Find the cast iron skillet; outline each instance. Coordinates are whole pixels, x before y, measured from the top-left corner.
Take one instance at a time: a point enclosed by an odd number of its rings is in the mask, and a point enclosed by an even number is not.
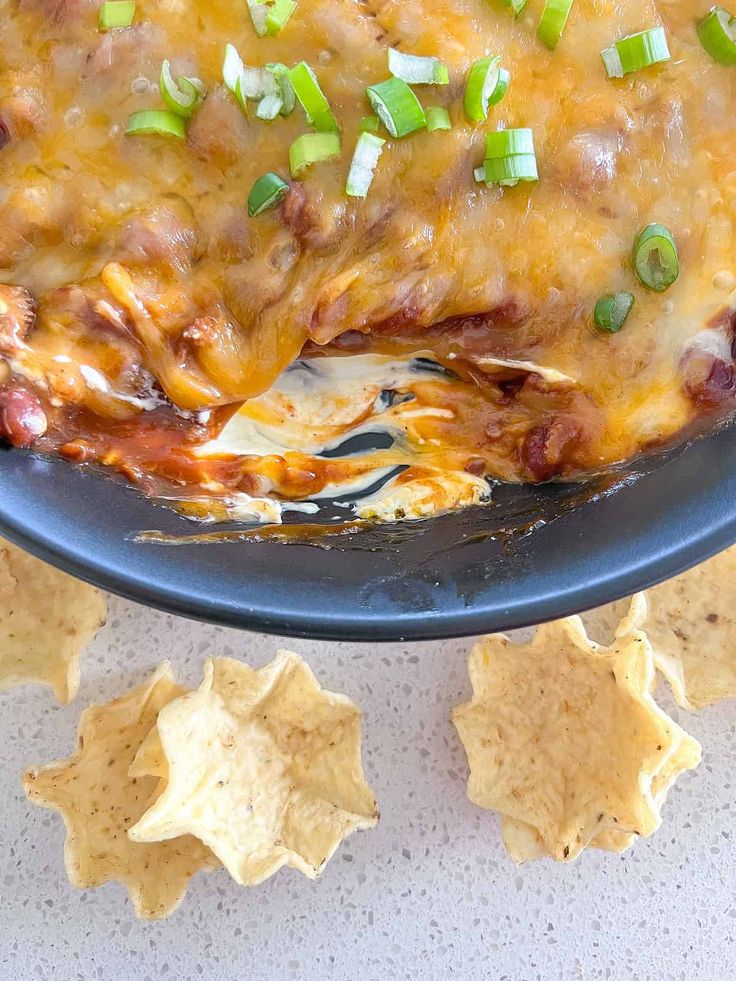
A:
[[[553,485],[537,488],[497,488],[495,505],[424,522],[380,528],[346,538],[321,539],[321,546],[270,542],[164,545],[134,541],[135,534],[148,528],[183,536],[197,530],[191,523],[118,482],[61,461],[15,450],[0,450],[0,534],[67,571],[123,596],[182,615],[260,631],[338,640],[424,639],[475,634],[541,622],[610,601],[674,575],[736,541],[736,426],[731,426],[678,450],[636,464],[618,475],[624,485],[612,490],[610,480],[587,486]]]

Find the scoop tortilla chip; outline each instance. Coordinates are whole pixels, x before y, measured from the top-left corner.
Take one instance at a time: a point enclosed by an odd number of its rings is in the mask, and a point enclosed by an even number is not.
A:
[[[374,826],[379,817],[373,795],[363,776],[360,758],[361,712],[347,697],[322,690],[307,665],[296,655],[282,650],[271,664],[257,671],[231,658],[208,659],[201,688],[170,703],[158,715],[157,732],[168,766],[168,782],[162,794],[129,832],[132,841],[151,842],[193,833],[212,849],[238,883],[252,885],[261,882],[286,864],[316,878],[343,838],[355,830]],[[152,768],[161,768],[154,742],[142,749]]]
[[[647,591],[645,613],[642,619],[642,629],[647,633],[654,649],[656,664],[669,681],[678,704],[690,710],[701,708],[724,698],[736,696],[736,545],[687,572]]]
[[[59,702],[68,702],[75,696],[79,685],[79,656],[106,618],[106,600],[100,591],[59,571],[0,539],[0,691],[31,682],[38,682],[51,686]]]
[[[139,918],[154,919],[170,915],[183,899],[189,879],[198,869],[216,864],[213,855],[195,838],[187,837],[151,845],[135,843],[125,833],[143,813],[159,790],[159,778],[147,776],[130,778],[127,772],[139,746],[154,724],[160,708],[186,691],[175,683],[168,663],[162,664],[146,683],[106,705],[89,707],[80,718],[77,750],[74,757],[29,770],[22,779],[28,797],[35,803],[61,812],[67,829],[64,853],[66,870],[71,883],[80,888],[96,887],[110,880],[125,884]]]
[[[497,810],[511,820],[504,822],[504,836],[513,855],[523,860],[546,853],[560,862],[573,859],[588,845],[625,847],[622,835],[649,835],[661,824],[660,799],[679,771],[699,761],[699,746],[659,709],[651,696],[654,674],[652,650],[644,634],[634,632],[607,649],[589,641],[578,616],[539,627],[531,644],[515,645],[504,635],[494,635],[478,643],[470,656],[469,671],[474,693],[472,701],[456,709],[453,718],[471,764],[467,796],[478,805]]]
[[[633,596],[595,608],[580,615],[587,634],[590,639],[600,645],[609,646],[613,644],[617,637],[627,636],[640,628],[646,614],[646,601],[643,593],[638,593]]]

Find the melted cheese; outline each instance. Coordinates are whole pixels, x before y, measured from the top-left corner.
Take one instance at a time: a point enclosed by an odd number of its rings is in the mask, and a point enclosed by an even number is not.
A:
[[[734,305],[736,234],[736,74],[710,60],[697,39],[691,0],[577,0],[558,50],[549,53],[534,36],[540,4],[530,4],[519,19],[486,0],[303,0],[278,38],[256,38],[245,3],[228,0],[138,0],[135,27],[100,35],[93,0],[21,0],[5,15],[0,120],[9,120],[9,144],[0,150],[0,283],[24,285],[39,303],[37,325],[9,362],[16,378],[37,392],[50,416],[46,449],[81,440],[94,459],[187,484],[225,501],[239,490],[221,462],[238,456],[237,480],[249,473],[269,495],[299,499],[332,493],[400,465],[450,473],[447,487],[476,487],[466,468],[503,480],[544,479],[525,459],[527,436],[561,418],[570,435],[552,472],[574,476],[626,458],[690,425],[698,410],[682,384],[682,356],[719,312]],[[234,43],[248,65],[305,60],[313,66],[342,129],[343,155],[306,171],[288,205],[248,221],[243,203],[254,180],[268,169],[288,175],[288,146],[307,128],[302,110],[268,123],[244,115],[220,83],[225,42]],[[450,86],[417,90],[425,105],[446,104],[455,128],[387,143],[366,201],[349,200],[343,190],[368,85],[387,77],[387,47],[441,58],[450,69]],[[301,371],[284,373],[305,348],[330,345],[349,331],[394,366],[382,388],[405,388],[406,357],[421,349],[458,373],[413,385],[414,402],[395,405],[387,415],[398,443],[366,460],[325,463],[319,455],[368,421],[379,383],[355,358],[353,378],[344,363],[333,399],[310,402]],[[160,106],[156,79],[165,56],[175,71],[199,75],[209,92],[184,141],[124,135],[130,112]],[[507,189],[477,187],[471,175],[483,156],[486,129],[532,127],[541,180]],[[169,407],[181,419],[251,398],[224,429],[177,443],[179,457],[201,443],[185,476],[167,448],[149,452],[130,427]],[[638,230],[653,220],[669,226],[679,245],[683,273],[666,295],[648,293],[634,279],[629,255]],[[606,77],[598,52],[618,37],[663,23],[672,61],[614,82]],[[497,52],[512,75],[512,85],[485,125],[469,126],[462,113],[463,84],[473,60]],[[634,311],[620,334],[603,337],[591,329],[591,312],[599,295],[620,289],[636,293]],[[729,336],[703,344],[730,361]],[[82,305],[59,290],[81,283]]]

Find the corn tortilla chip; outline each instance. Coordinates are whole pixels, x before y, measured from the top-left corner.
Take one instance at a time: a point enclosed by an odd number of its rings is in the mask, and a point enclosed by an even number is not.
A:
[[[641,623],[654,648],[656,664],[669,681],[678,704],[690,710],[698,709],[725,698],[736,696],[736,545],[695,568],[646,592],[646,609]]]
[[[645,597],[643,593],[638,593],[633,596],[602,606],[580,614],[587,634],[590,639],[598,644],[605,646],[611,646],[617,637],[628,635],[641,627],[646,612]]]
[[[314,879],[345,837],[353,831],[374,826],[379,817],[373,795],[364,778],[360,758],[361,715],[356,706],[347,697],[322,690],[307,665],[295,654],[281,650],[274,661],[258,671],[232,658],[208,659],[201,688],[170,703],[158,714],[157,729],[168,767],[168,784],[153,805],[128,832],[131,840],[151,842],[193,833],[209,846],[239,884],[258,884],[286,864]],[[156,746],[148,744],[143,753],[157,768]]]
[[[155,723],[160,708],[186,691],[175,683],[169,664],[163,663],[147,682],[104,706],[93,705],[81,715],[77,751],[72,758],[28,770],[22,782],[30,801],[61,812],[67,829],[64,856],[69,882],[80,888],[95,887],[112,880],[126,885],[137,916],[148,920],[170,915],[183,900],[189,879],[198,869],[217,864],[210,852],[192,836],[155,844],[141,844],[131,841],[125,833],[144,812],[160,788],[157,776],[128,777],[128,769],[140,745]]]
[[[0,540],[0,691],[31,682],[38,682],[51,686],[59,702],[68,702],[75,696],[79,685],[79,656],[106,619],[106,600],[100,591],[69,576],[31,556],[7,542]]]
[[[455,710],[453,718],[470,761],[468,797],[479,806],[494,809],[512,821],[505,823],[504,834],[511,851],[523,859],[547,853],[560,862],[573,859],[595,839],[600,846],[625,846],[622,834],[649,835],[661,824],[659,797],[681,770],[699,761],[699,747],[656,705],[651,695],[654,677],[653,654],[645,636],[637,632],[621,639],[609,649],[589,641],[578,616],[539,627],[531,644],[516,645],[503,635],[493,635],[478,643],[471,654],[469,666],[473,700]]]

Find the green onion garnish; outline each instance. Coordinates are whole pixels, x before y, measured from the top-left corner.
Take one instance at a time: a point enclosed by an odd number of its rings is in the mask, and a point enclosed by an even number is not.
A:
[[[554,50],[559,42],[565,27],[573,4],[573,0],[546,0],[538,28],[537,35],[549,49]]]
[[[168,110],[141,110],[130,115],[126,129],[126,133],[130,135],[145,134],[153,134],[176,137],[181,140],[186,140],[186,129],[184,119],[179,115]]]
[[[452,130],[452,125],[448,111],[443,107],[432,106],[427,108],[425,111],[428,132],[433,132],[439,130]]]
[[[293,177],[297,177],[307,167],[339,155],[341,151],[340,138],[336,132],[318,132],[304,134],[296,139],[291,145],[289,152],[290,170]]]
[[[486,158],[482,167],[475,169],[475,181],[484,182],[488,185],[497,184],[501,186],[514,186],[520,181],[538,181],[538,172],[532,130],[528,128],[517,128],[497,131],[486,135]]]
[[[514,187],[519,181],[530,182],[535,182],[539,180],[536,158],[533,153],[522,153],[503,157],[487,158],[483,165],[483,180],[487,185],[498,184],[503,187]]]
[[[630,292],[620,291],[616,293],[604,295],[597,301],[594,311],[594,322],[601,329],[609,333],[616,333],[622,328],[629,315],[634,303],[634,297]]]
[[[309,124],[319,132],[338,132],[339,128],[328,102],[320,87],[316,77],[310,66],[303,61],[289,71],[289,78],[297,98],[305,111]]]
[[[261,0],[246,0],[256,34],[260,37],[266,36],[267,32],[267,27],[266,23],[268,12],[268,7],[266,3]]]
[[[464,104],[466,115],[471,121],[480,122],[487,118],[489,105],[494,105],[501,101],[507,90],[510,79],[510,74],[500,66],[500,57],[493,56],[479,59],[472,65],[467,80],[464,99]]]
[[[360,119],[358,128],[360,132],[371,132],[375,133],[378,132],[380,125],[380,119],[376,116],[367,116]]]
[[[513,12],[515,16],[518,16],[524,8],[526,6],[527,0],[503,0],[504,4],[511,7]]]
[[[608,76],[612,78],[620,78],[627,74],[655,64],[668,61],[671,57],[668,46],[664,27],[655,27],[616,41],[613,46],[603,50],[601,54]]]
[[[232,44],[228,43],[226,46],[222,69],[223,82],[228,89],[235,94],[240,80],[244,70],[244,65],[242,59],[236,49]]]
[[[297,5],[293,0],[276,0],[273,4],[268,7],[268,12],[266,16],[266,31],[269,36],[275,36],[279,34],[290,18],[296,9]]]
[[[283,107],[283,100],[280,93],[272,93],[264,96],[259,102],[255,112],[257,118],[268,121],[275,119],[282,111]]]
[[[279,63],[270,63],[265,66],[265,70],[274,76],[278,85],[282,101],[281,115],[286,116],[290,115],[294,108],[296,103],[296,97],[293,86],[289,77],[289,70],[286,65]]]
[[[704,48],[717,62],[727,65],[736,65],[736,20],[725,8],[715,5],[699,23],[697,28],[699,37]]]
[[[374,172],[386,141],[371,133],[363,132],[358,139],[347,179],[346,192],[348,196],[365,198],[366,197],[374,176]]]
[[[269,209],[276,207],[289,189],[289,185],[275,173],[269,172],[258,178],[254,184],[249,194],[247,204],[249,217],[254,217]]]
[[[101,31],[131,26],[134,18],[136,7],[136,0],[108,0],[101,5],[99,12],[99,19],[98,24]]]
[[[405,81],[395,76],[387,80],[367,88],[366,93],[373,109],[392,137],[401,138],[426,127],[426,118],[424,110],[415,94]]]
[[[517,154],[535,154],[533,131],[529,128],[514,128],[488,133],[486,137],[486,158],[501,157]]]
[[[664,226],[654,223],[647,226],[637,237],[633,251],[633,258],[636,274],[643,285],[650,289],[660,292],[667,290],[678,278],[680,270],[679,256],[675,240],[671,232]]]
[[[447,67],[435,57],[417,56],[401,52],[393,48],[388,48],[388,67],[391,75],[401,79],[411,85],[426,84],[445,85],[449,83],[449,73]]]
[[[204,85],[198,78],[181,76],[176,83],[171,74],[170,63],[168,59],[163,61],[160,74],[159,83],[160,92],[163,100],[169,110],[184,118],[190,118],[198,104],[204,96]]]

